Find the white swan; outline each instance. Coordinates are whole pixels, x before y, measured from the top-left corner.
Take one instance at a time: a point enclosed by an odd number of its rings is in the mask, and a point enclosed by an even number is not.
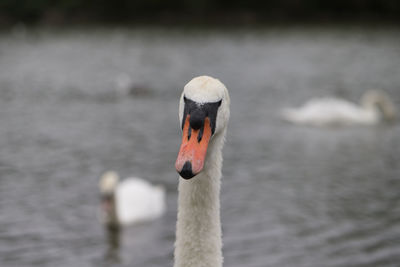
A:
[[[133,177],[124,179],[123,181],[119,182],[119,177],[117,173],[113,171],[105,172],[99,181],[99,185],[102,201],[102,221],[107,225],[113,227],[120,225],[125,225],[154,219],[160,217],[165,211],[165,191],[163,187],[159,186],[154,186],[142,179]]]
[[[370,90],[363,95],[360,106],[342,99],[332,98],[316,98],[311,100],[299,108],[289,108],[284,110],[281,114],[284,119],[295,124],[300,124],[318,126],[345,125],[372,125],[377,124],[383,120],[393,120],[396,116],[396,110],[389,98],[383,91]]]
[[[229,107],[230,101],[227,89],[219,80],[206,76],[202,76],[193,79],[186,85],[180,98],[179,117],[183,133],[182,142],[175,165],[176,169],[180,175],[178,190],[179,191],[177,224],[175,250],[174,254],[175,260],[174,267],[219,267],[223,265],[220,214],[220,202],[219,198],[222,161],[222,150],[230,111]]]

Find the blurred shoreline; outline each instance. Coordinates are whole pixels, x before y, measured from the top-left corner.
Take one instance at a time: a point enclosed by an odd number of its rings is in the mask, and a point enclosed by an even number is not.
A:
[[[296,21],[269,21],[245,23],[214,23],[210,21],[206,22],[194,21],[183,23],[176,21],[171,21],[163,23],[158,21],[153,23],[145,21],[124,23],[88,22],[83,23],[79,22],[61,23],[32,23],[16,22],[4,24],[0,24],[0,34],[6,34],[11,33],[18,36],[25,35],[26,33],[45,32],[65,32],[101,30],[101,31],[116,30],[120,31],[140,29],[141,30],[166,30],[171,32],[176,31],[203,31],[203,30],[220,32],[221,31],[237,31],[282,30],[322,30],[337,30],[352,31],[357,30],[362,31],[377,30],[392,31],[400,28],[400,23],[393,21],[365,21],[343,20],[335,22],[333,21]]]
[[[5,8],[0,11],[0,29],[9,28],[17,24],[21,24],[33,26],[59,26],[63,27],[76,26],[95,26],[99,25],[110,26],[118,26],[122,25],[131,27],[136,26],[153,26],[157,25],[168,26],[203,27],[238,27],[280,25],[282,26],[301,25],[364,25],[368,26],[381,25],[400,25],[400,17],[396,15],[400,12],[400,4],[392,8],[385,7],[376,10],[372,9],[353,9],[343,8],[339,10],[334,9],[307,9],[307,7],[302,6],[297,9],[293,7],[287,9],[281,8],[271,8],[256,10],[240,9],[231,11],[200,9],[195,11],[191,10],[155,10],[149,9],[142,12],[134,9],[132,13],[128,13],[130,9],[123,11],[119,10],[106,12],[101,12],[86,10],[76,10],[60,9],[48,7],[38,10],[30,10],[18,12],[10,12]]]

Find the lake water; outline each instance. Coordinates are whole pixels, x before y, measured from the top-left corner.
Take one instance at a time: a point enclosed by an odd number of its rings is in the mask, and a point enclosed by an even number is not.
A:
[[[223,180],[221,196],[225,266],[242,267],[291,266],[295,267],[346,266],[400,266],[400,124],[326,129],[293,126],[280,120],[277,114],[282,107],[299,105],[312,97],[329,95],[341,97],[357,102],[365,90],[375,88],[385,89],[400,109],[400,30],[392,27],[273,27],[262,29],[164,29],[160,28],[47,30],[43,29],[25,30],[22,26],[0,34],[0,267],[47,266],[139,266],[172,266],[178,179],[174,166],[180,140],[180,130],[177,116],[178,98],[184,85],[194,76],[207,74],[220,78],[231,92],[231,116],[224,153]],[[124,177],[136,175],[167,187],[167,213],[160,220],[125,228],[118,239],[107,235],[97,218],[99,203],[97,181],[103,171],[114,169]],[[139,89],[135,95],[128,95],[119,86],[128,76]]]

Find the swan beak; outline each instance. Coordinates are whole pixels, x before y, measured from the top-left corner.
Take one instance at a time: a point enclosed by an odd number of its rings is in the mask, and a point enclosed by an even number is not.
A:
[[[212,132],[209,118],[207,116],[204,121],[204,125],[199,129],[195,129],[191,128],[190,123],[190,115],[188,115],[183,128],[183,132],[182,141],[178,155],[175,165],[177,171],[183,179],[188,179],[192,178],[202,171],[204,164],[207,150],[209,142],[211,138]]]

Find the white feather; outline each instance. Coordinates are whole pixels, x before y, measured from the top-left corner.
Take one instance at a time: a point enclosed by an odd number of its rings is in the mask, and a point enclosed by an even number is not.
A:
[[[154,186],[142,179],[133,177],[132,178],[128,178],[119,183],[115,191],[116,197],[117,213],[118,219],[120,224],[130,224],[143,221],[153,220],[161,216],[165,211],[165,191],[163,187],[159,186]]]

